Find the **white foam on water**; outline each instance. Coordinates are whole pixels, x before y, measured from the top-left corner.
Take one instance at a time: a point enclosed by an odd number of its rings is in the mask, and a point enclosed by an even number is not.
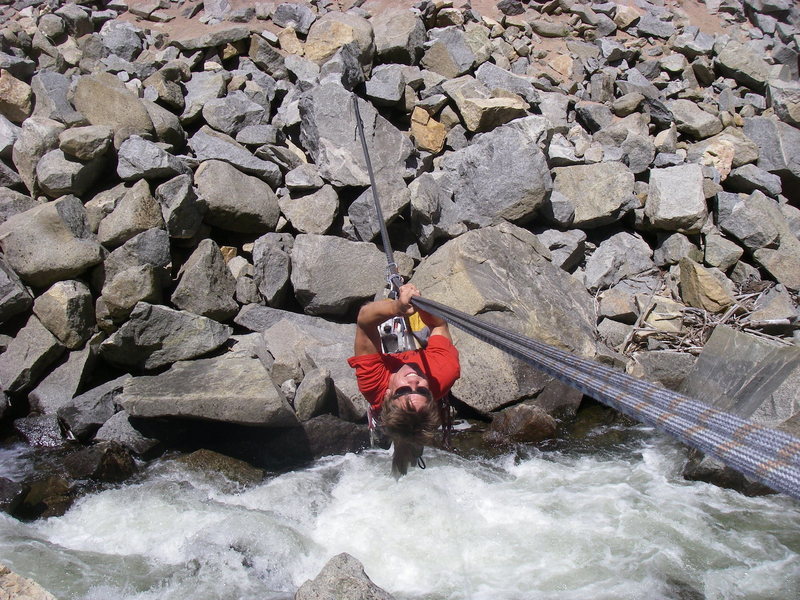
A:
[[[679,474],[684,454],[678,446],[657,436],[630,449],[591,455],[542,453],[477,461],[426,449],[427,470],[414,469],[398,482],[389,475],[390,453],[377,450],[324,459],[306,469],[281,475],[242,491],[216,478],[193,473],[174,462],[160,464],[139,483],[85,497],[64,516],[30,524],[0,518],[0,560],[43,584],[60,598],[149,600],[153,599],[288,598],[334,555],[346,551],[361,561],[371,579],[399,599],[539,599],[580,600],[654,598],[793,598],[800,589],[800,503],[782,496],[751,498],[706,484],[683,481]]]

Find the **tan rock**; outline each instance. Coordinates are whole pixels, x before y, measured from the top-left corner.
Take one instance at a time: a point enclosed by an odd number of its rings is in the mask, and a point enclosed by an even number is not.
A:
[[[282,50],[288,54],[293,54],[302,56],[304,53],[303,43],[299,40],[293,27],[285,27],[278,35],[279,43]]]
[[[26,83],[16,78],[7,71],[0,69],[0,113],[7,117],[9,120],[15,123],[20,123],[26,119],[32,112],[33,106],[32,99],[33,97],[31,87]]]
[[[685,257],[679,262],[680,272],[680,289],[683,301],[690,306],[703,309],[715,313],[722,312],[734,304],[735,300],[730,293],[714,276],[710,271],[699,264]]]
[[[645,295],[641,295],[636,298],[637,302],[640,306],[640,310],[647,310],[647,315],[643,322],[660,331],[672,333],[677,333],[681,332],[683,324],[683,313],[684,305],[662,296],[653,296],[652,301]],[[647,304],[651,306],[648,311],[648,305],[643,306],[643,304]]]
[[[350,13],[330,12],[324,15],[313,23],[306,38],[305,51],[305,56],[311,60],[321,63],[331,57],[339,48],[351,42],[356,42],[362,52],[363,62],[371,62],[371,58],[374,52],[374,37],[372,27],[366,19]]]
[[[20,576],[14,573],[4,565],[0,565],[0,598],[4,599],[29,600],[56,600],[56,598],[35,582]]]
[[[567,79],[571,79],[573,74],[574,66],[574,61],[569,55],[559,54],[550,61],[550,66],[557,72],[562,75]]]
[[[415,144],[419,149],[429,151],[436,154],[443,150],[447,134],[447,129],[445,125],[430,117],[426,111],[420,107],[416,107],[412,113],[411,122],[411,134],[414,140]]]
[[[735,153],[734,145],[729,140],[719,139],[708,145],[701,158],[701,164],[715,167],[720,174],[720,179],[724,181],[730,173]]]
[[[641,15],[639,11],[633,7],[621,4],[617,4],[616,14],[613,20],[619,29],[626,29],[638,20]]]

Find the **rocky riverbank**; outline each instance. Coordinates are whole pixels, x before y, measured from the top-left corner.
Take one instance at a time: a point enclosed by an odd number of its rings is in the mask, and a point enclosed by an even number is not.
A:
[[[715,325],[723,324],[769,344],[796,342],[800,280],[800,106],[798,8],[785,0],[588,3],[567,0],[485,3],[354,3],[120,2],[3,1],[0,52],[0,313],[2,332],[0,419],[8,432],[39,448],[58,448],[58,467],[29,481],[2,481],[3,508],[26,518],[62,512],[82,486],[123,479],[166,448],[213,448],[264,468],[280,469],[326,454],[357,449],[367,444],[364,401],[348,366],[355,310],[384,286],[385,266],[351,100],[357,96],[399,269],[431,298],[569,350],[680,388]],[[455,334],[464,365],[453,403],[462,416],[488,420],[486,444],[552,439],[580,408],[582,395],[467,336]],[[796,427],[797,386],[790,382],[747,411],[770,425]]]

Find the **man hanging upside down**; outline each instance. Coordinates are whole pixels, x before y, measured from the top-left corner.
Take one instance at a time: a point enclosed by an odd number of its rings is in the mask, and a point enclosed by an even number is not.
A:
[[[358,314],[353,357],[348,359],[348,364],[355,369],[359,389],[369,403],[374,414],[379,413],[382,427],[394,444],[392,471],[395,475],[407,473],[407,466],[421,457],[423,445],[431,445],[436,428],[441,424],[440,402],[460,375],[459,354],[453,343],[447,323],[441,319],[421,310],[418,315],[431,331],[426,348],[394,354],[381,353],[381,339],[377,326],[396,315],[407,317],[417,312],[410,299],[421,294],[414,284],[401,285],[397,298],[374,301],[363,306]]]

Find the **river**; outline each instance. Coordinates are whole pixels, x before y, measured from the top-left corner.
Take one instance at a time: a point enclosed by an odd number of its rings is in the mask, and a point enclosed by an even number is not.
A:
[[[389,476],[390,454],[380,449],[322,459],[305,469],[272,476],[256,487],[241,488],[218,475],[197,473],[173,460],[154,461],[131,483],[83,497],[65,515],[26,524],[0,514],[0,561],[18,573],[36,580],[61,600],[158,600],[287,599],[306,579],[315,577],[330,557],[345,551],[359,559],[372,580],[399,599],[417,600],[794,599],[800,595],[800,503],[784,496],[748,497],[704,483],[684,481],[680,475],[686,451],[677,444],[641,426],[633,438],[601,449],[576,448],[545,452],[527,448],[492,458],[468,458],[426,449],[427,470],[415,469],[397,482]],[[26,456],[17,447],[1,453],[3,471],[12,474]]]

